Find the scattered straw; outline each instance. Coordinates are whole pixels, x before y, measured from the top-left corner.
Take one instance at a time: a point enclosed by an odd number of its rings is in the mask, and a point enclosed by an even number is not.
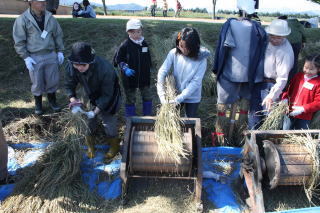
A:
[[[174,79],[172,75],[166,78],[165,87],[166,93],[166,97],[167,102],[161,105],[160,109],[158,110],[156,119],[155,124],[155,133],[156,141],[158,145],[158,153],[161,158],[165,159],[169,157],[173,159],[178,165],[181,161],[181,158],[186,158],[188,154],[186,150],[183,147],[183,139],[182,126],[181,128],[182,122],[180,116],[180,111],[175,105],[167,103],[168,101],[174,99],[176,96]]]
[[[316,205],[312,202],[312,198],[320,199],[320,190],[318,189],[320,177],[319,152],[318,144],[319,144],[318,140],[313,139],[311,135],[307,133],[303,135],[286,134],[286,138],[287,137],[284,141],[284,142],[289,143],[298,144],[304,147],[307,151],[311,157],[313,161],[312,169],[312,173],[310,179],[306,182],[304,183],[304,187],[305,193],[308,199],[311,204]]]
[[[1,207],[6,212],[10,213],[23,212],[86,212],[98,209],[99,203],[99,198],[95,194],[90,192],[87,186],[81,181],[80,164],[83,155],[81,147],[86,129],[86,122],[78,115],[73,115],[69,112],[61,114],[59,122],[63,123],[65,127],[63,133],[58,141],[52,144],[40,158],[34,166],[29,167],[22,171],[23,178],[17,182],[14,194],[4,201]]]
[[[280,103],[275,103],[272,107],[271,111],[268,115],[264,120],[262,125],[259,128],[259,130],[277,130],[282,129],[283,121],[283,117],[286,113],[288,109],[288,104],[284,102],[278,102]]]

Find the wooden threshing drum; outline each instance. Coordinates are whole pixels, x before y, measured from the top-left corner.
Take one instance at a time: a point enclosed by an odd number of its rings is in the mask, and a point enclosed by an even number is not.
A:
[[[300,145],[294,144],[277,144],[275,146],[279,156],[280,168],[274,172],[268,171],[268,175],[270,180],[276,178],[274,187],[277,185],[303,185],[304,183],[308,183],[309,179],[311,178],[313,166],[313,160],[306,148]],[[266,166],[270,168],[266,159]]]
[[[146,173],[150,173],[165,174],[163,173],[186,175],[190,174],[192,167],[192,133],[189,127],[186,132],[183,133],[183,145],[189,154],[188,158],[181,158],[181,160],[178,164],[173,158],[167,157],[163,157],[158,155],[158,146],[156,140],[154,131],[152,130],[145,131],[142,127],[136,126],[133,129],[131,139],[132,139],[131,143],[130,158],[131,159],[129,169],[130,173],[142,172]]]

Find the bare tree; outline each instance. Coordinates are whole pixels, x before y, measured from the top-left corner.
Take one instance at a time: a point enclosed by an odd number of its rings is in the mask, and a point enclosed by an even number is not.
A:
[[[215,14],[217,0],[213,0],[213,12],[212,19],[216,19],[216,12]]]
[[[106,8],[105,0],[102,0],[104,11],[104,15],[107,15],[107,6]]]

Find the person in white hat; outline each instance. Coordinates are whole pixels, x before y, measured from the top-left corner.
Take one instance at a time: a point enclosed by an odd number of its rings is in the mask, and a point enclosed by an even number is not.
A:
[[[57,21],[50,12],[46,11],[46,0],[28,0],[30,8],[29,8],[21,15],[16,19],[13,28],[14,47],[19,56],[24,59],[27,69],[28,69],[32,84],[31,91],[35,99],[35,114],[39,115],[43,114],[42,105],[42,95],[46,93],[48,96],[48,100],[51,107],[55,112],[60,111],[60,107],[56,104],[56,92],[58,88],[59,80],[59,64],[62,64],[64,60],[64,56],[62,52],[64,50],[62,29]]]
[[[228,19],[223,25],[221,29],[215,54],[213,71],[217,76],[217,92],[218,96],[217,101],[217,113],[218,117],[216,121],[215,127],[217,134],[223,133],[225,136],[229,133],[228,137],[231,138],[232,131],[226,123],[230,123],[230,126],[233,126],[232,120],[235,118],[228,119],[226,112],[230,104],[233,112],[235,111],[239,104],[240,112],[240,118],[245,124],[247,121],[247,117],[251,92],[256,76],[263,75],[261,70],[261,74],[257,74],[258,70],[259,64],[263,64],[264,55],[264,51],[268,43],[267,34],[261,24],[255,21],[250,19],[250,15],[255,12],[253,0],[245,1],[238,1],[238,8],[245,12],[237,19],[233,18]],[[220,144],[224,143],[222,137],[218,139]]]
[[[262,121],[271,109],[274,102],[278,100],[280,95],[285,87],[287,82],[289,73],[293,66],[294,62],[294,55],[293,50],[290,44],[286,38],[291,32],[291,30],[288,25],[287,21],[278,19],[272,21],[270,25],[266,27],[266,31],[268,34],[269,42],[267,48],[265,52],[264,69],[264,77],[261,82],[255,83],[252,95],[250,104],[249,119],[249,129],[257,129],[262,125]]]
[[[142,25],[141,21],[137,19],[130,19],[126,25],[126,30],[128,37],[120,46],[117,51],[114,57],[114,66],[119,66],[121,70],[124,90],[126,95],[125,107],[125,111],[126,117],[128,117],[136,115],[136,90],[139,89],[140,90],[143,102],[143,115],[150,116],[152,112],[152,94],[150,88],[150,80],[151,58],[149,49],[148,45],[143,36],[143,32]]]

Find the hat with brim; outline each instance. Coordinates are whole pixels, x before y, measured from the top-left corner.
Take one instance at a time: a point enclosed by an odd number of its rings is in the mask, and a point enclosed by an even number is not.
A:
[[[130,31],[128,30],[133,30],[142,28],[142,24],[140,20],[138,19],[131,19],[127,22],[126,27],[126,32]]]
[[[288,36],[291,32],[291,30],[286,20],[276,19],[272,21],[270,25],[265,28],[267,29],[265,29],[268,34],[279,36]]]
[[[80,64],[90,64],[94,62],[95,57],[95,53],[93,49],[92,50],[91,45],[85,42],[77,42],[73,44],[71,54],[68,58],[71,63]]]

